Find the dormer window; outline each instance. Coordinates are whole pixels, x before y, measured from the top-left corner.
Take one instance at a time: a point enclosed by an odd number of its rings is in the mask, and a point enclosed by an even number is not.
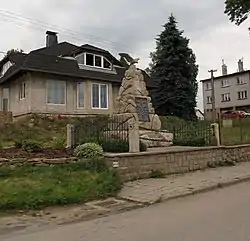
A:
[[[0,73],[0,77],[2,77],[8,70],[13,64],[12,65],[11,61],[9,61],[4,64]]]
[[[111,67],[111,63],[104,57],[100,55],[97,55],[89,53],[83,53],[77,56],[76,55],[76,59],[80,67],[82,66],[80,65],[90,66],[98,68],[109,69],[110,71]]]

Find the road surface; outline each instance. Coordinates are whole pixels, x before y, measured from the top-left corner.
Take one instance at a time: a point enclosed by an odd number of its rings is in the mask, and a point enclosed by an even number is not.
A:
[[[207,193],[175,200],[128,212],[85,222],[44,230],[26,234],[9,234],[9,237],[0,237],[0,241],[80,241],[84,240],[89,241],[237,241],[246,241],[250,240],[250,182]]]

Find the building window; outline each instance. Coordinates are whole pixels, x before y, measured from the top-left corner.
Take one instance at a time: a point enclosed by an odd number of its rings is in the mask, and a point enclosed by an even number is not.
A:
[[[229,81],[226,79],[221,81],[221,86],[224,87],[228,87],[229,85]]]
[[[238,92],[238,99],[241,100],[249,98],[248,97],[248,92],[246,91],[242,91]]]
[[[84,108],[84,82],[79,82],[77,85],[77,107],[80,108]]]
[[[13,64],[9,61],[4,64],[0,73],[0,77],[4,75],[8,70],[11,66],[12,67]]]
[[[225,93],[227,94],[222,94],[222,102],[230,102],[230,100],[231,102],[230,93]]]
[[[47,103],[50,104],[55,104],[62,105],[66,103],[66,82],[64,81],[54,80],[50,80],[48,81],[47,82],[47,87],[46,85],[47,91]]]
[[[21,100],[25,99],[26,95],[26,86],[25,82],[21,82],[19,85],[19,100]]]
[[[211,90],[212,89],[212,85],[211,82],[207,82],[206,85],[206,90]]]
[[[246,83],[245,79],[241,77],[237,77],[237,84],[239,85],[246,84]]]
[[[212,98],[213,97],[209,96],[207,98],[207,104],[211,104],[212,102]]]
[[[108,107],[108,85],[104,84],[99,84],[95,83],[93,84],[92,85],[92,108],[103,109],[107,109]]]
[[[94,67],[107,69],[111,69],[111,63],[104,57],[99,55],[95,55],[90,53],[84,53],[77,56],[76,55],[76,59],[78,63],[80,66],[83,65],[90,66]]]

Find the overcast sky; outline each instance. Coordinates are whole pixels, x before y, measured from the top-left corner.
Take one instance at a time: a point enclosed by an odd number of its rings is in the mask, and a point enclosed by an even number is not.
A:
[[[199,73],[198,80],[209,77],[208,69],[218,69],[217,75],[221,75],[221,65],[223,58],[228,66],[228,71],[231,73],[237,71],[237,60],[243,57],[245,69],[250,69],[250,37],[248,32],[249,20],[239,27],[229,22],[228,17],[224,15],[224,0],[158,0],[152,1],[138,0],[134,1],[130,0],[41,0],[9,0],[1,2],[0,13],[0,28],[1,32],[0,45],[0,51],[6,51],[12,48],[20,48],[27,52],[35,48],[42,47],[45,45],[45,31],[50,30],[59,32],[59,41],[68,41],[77,44],[89,43],[106,49],[115,55],[119,52],[127,52],[136,57],[140,57],[140,67],[147,68],[149,61],[149,53],[155,49],[155,42],[154,38],[161,32],[163,24],[167,21],[170,14],[172,13],[176,16],[178,23],[180,29],[184,30],[184,35],[190,39],[190,45],[196,55],[199,66]],[[198,96],[198,106],[202,109],[201,87]]]

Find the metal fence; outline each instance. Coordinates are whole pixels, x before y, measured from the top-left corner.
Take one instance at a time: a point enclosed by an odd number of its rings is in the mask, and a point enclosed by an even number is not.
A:
[[[76,145],[83,144],[88,142],[92,142],[102,144],[105,142],[112,140],[116,140],[117,142],[122,141],[128,141],[128,127],[127,120],[125,120],[116,116],[92,116],[90,117],[81,118],[74,122],[75,130],[74,136],[75,140],[74,142]]]
[[[173,133],[174,139],[173,141],[175,145],[196,146],[207,146],[214,145],[214,140],[213,129],[210,122],[202,121],[182,121],[184,122],[163,123],[162,128],[168,132]]]
[[[246,144],[250,144],[250,118],[248,117],[237,117],[235,118],[223,118],[219,120],[220,131],[221,143],[223,145],[231,145]]]

